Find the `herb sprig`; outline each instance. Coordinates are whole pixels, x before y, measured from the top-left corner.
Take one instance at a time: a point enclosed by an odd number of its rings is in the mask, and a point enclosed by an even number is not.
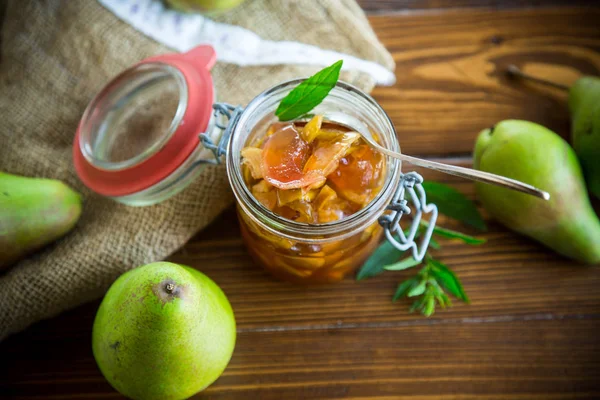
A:
[[[301,83],[284,97],[275,112],[280,121],[289,121],[297,118],[311,111],[315,107],[321,103],[337,83],[342,65],[344,60],[340,60],[330,66],[323,69]]]
[[[376,276],[386,271],[403,271],[417,266],[423,265],[416,275],[399,283],[391,301],[396,302],[403,298],[414,299],[409,312],[418,311],[428,317],[434,314],[436,307],[446,308],[452,306],[449,294],[466,303],[471,302],[456,274],[446,265],[440,261],[433,258],[429,251],[422,262],[417,262],[412,256],[399,260],[404,253],[398,250],[386,240],[379,246],[359,270],[356,279],[360,280]],[[456,190],[444,184],[428,182],[425,186],[429,201],[436,203],[440,212],[464,223],[481,231],[487,230],[485,223],[474,203]],[[456,231],[436,226],[429,245],[429,249],[436,250],[442,248],[434,237],[440,237],[459,240],[470,245],[480,245],[485,243],[485,239],[478,238]],[[422,222],[416,237],[423,233],[429,224]]]

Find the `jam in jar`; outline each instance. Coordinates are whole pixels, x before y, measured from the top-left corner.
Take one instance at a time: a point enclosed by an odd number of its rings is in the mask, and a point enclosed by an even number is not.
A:
[[[274,88],[258,97],[249,104],[234,130],[228,151],[228,174],[236,197],[242,234],[249,252],[255,260],[274,275],[285,280],[302,283],[325,283],[338,281],[361,265],[377,246],[383,231],[377,221],[396,189],[399,171],[399,161],[387,158],[370,147],[357,133],[338,125],[324,122],[322,115],[329,110],[346,112],[358,118],[367,125],[382,144],[397,150],[398,144],[394,130],[387,116],[374,100],[357,89],[340,82],[313,112],[314,116],[308,120],[281,122],[273,115],[277,102],[300,82],[292,81]]]

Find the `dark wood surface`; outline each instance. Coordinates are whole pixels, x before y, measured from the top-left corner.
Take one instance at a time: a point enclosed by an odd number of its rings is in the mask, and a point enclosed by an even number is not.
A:
[[[327,398],[430,399],[600,399],[600,268],[583,267],[557,256],[529,239],[517,236],[491,221],[486,244],[478,248],[446,241],[436,255],[457,271],[473,304],[459,304],[428,319],[407,312],[408,302],[391,303],[390,298],[398,281],[412,272],[388,273],[371,280],[357,283],[350,278],[331,286],[301,287],[275,281],[250,261],[240,238],[234,211],[229,210],[170,259],[196,267],[212,277],[226,292],[235,311],[238,325],[238,342],[231,363],[221,378],[197,399],[300,399]],[[474,137],[479,130],[506,118],[523,118],[542,123],[567,136],[569,123],[563,92],[507,81],[501,70],[510,63],[568,84],[582,73],[600,75],[600,10],[591,8],[543,7],[493,10],[477,7],[476,1],[468,1],[461,10],[415,13],[380,13],[369,17],[376,31],[397,60],[397,86],[376,89],[374,94],[395,121],[404,151],[469,166]],[[90,350],[90,333],[98,301],[34,326],[0,343],[0,398],[23,399],[121,399],[99,373]],[[427,179],[450,183],[470,197],[474,196],[472,183],[419,169]],[[366,9],[388,10],[402,1],[362,1]],[[442,225],[467,230],[443,218]]]
[[[518,8],[531,8],[557,6],[571,7],[574,6],[593,6],[598,0],[356,0],[366,12],[371,15],[379,13],[408,13],[428,11],[470,8],[505,9]]]

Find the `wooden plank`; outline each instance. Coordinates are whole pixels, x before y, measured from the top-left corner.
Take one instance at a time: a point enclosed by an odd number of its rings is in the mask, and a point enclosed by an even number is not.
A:
[[[365,398],[394,399],[407,397],[424,400],[455,399],[565,399],[598,398],[600,394],[600,342],[596,333],[600,327],[599,316],[591,319],[509,321],[456,323],[452,321],[438,325],[383,326],[367,328],[331,329],[240,333],[232,361],[221,378],[201,395],[197,399],[246,399]],[[89,330],[85,334],[65,332],[58,338],[46,339],[42,330],[34,336],[30,334],[27,342],[10,340],[11,345],[4,348],[3,355],[12,359],[0,376],[0,390],[3,395],[15,400],[50,399],[122,399],[104,380],[95,366],[89,343]]]
[[[593,0],[357,0],[360,6],[369,14],[378,13],[393,13],[410,11],[415,12],[435,10],[444,10],[462,8],[489,8],[498,9],[521,8],[546,7],[553,6],[594,6],[598,3]]]
[[[513,82],[505,76],[504,71],[509,64],[513,63],[528,71],[567,84],[573,83],[580,74],[600,75],[600,8],[587,10],[572,8],[546,8],[538,9],[492,11],[484,10],[472,10],[414,15],[371,16],[370,20],[379,38],[393,55],[397,65],[396,71],[397,83],[392,87],[375,88],[374,96],[392,118],[398,132],[404,153],[415,155],[442,155],[467,154],[471,152],[478,132],[504,119],[525,119],[544,124],[566,137],[569,133],[569,117],[566,105],[566,95],[555,89],[549,89]]]

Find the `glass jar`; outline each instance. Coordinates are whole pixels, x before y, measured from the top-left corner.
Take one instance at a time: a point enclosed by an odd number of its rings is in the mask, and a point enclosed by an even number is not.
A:
[[[244,108],[215,102],[215,90],[209,70],[217,58],[211,46],[199,46],[184,54],[167,54],[144,60],[120,74],[102,89],[87,107],[78,127],[73,147],[75,169],[83,183],[95,192],[129,205],[141,206],[155,204],[175,195],[196,178],[204,165],[226,163],[228,177],[237,202],[237,208],[242,234],[248,250],[257,262],[277,276],[286,280],[305,283],[321,283],[338,281],[355,269],[373,252],[383,234],[397,249],[411,250],[414,258],[420,260],[425,254],[437,216],[436,205],[427,204],[420,176],[414,172],[403,174],[399,160],[387,158],[384,183],[376,197],[364,208],[343,220],[322,224],[306,224],[284,219],[266,208],[252,196],[243,179],[240,153],[251,135],[264,133],[269,125],[277,119],[273,114],[280,102],[302,79],[282,83],[258,95]],[[342,112],[357,118],[377,135],[382,145],[399,152],[400,148],[393,125],[387,115],[374,99],[351,85],[339,82],[320,105],[314,109],[313,113]],[[431,213],[428,228],[423,232],[420,246],[415,242],[423,213]],[[405,233],[400,227],[401,216],[410,212],[409,199],[412,204],[412,225]]]
[[[390,158],[386,160],[384,184],[376,197],[364,208],[347,218],[326,224],[312,225],[288,220],[270,211],[254,198],[244,181],[242,173],[240,152],[251,136],[265,132],[270,124],[277,121],[274,112],[280,102],[302,80],[294,80],[277,85],[261,94],[248,104],[233,130],[227,153],[227,167],[229,180],[237,201],[237,209],[243,238],[250,253],[256,261],[275,275],[286,280],[297,282],[321,283],[338,281],[355,269],[368,257],[379,242],[382,232],[378,219],[390,202],[400,182],[400,161]],[[366,124],[372,131],[377,133],[383,145],[396,151],[400,150],[393,125],[384,111],[373,99],[354,87],[340,82],[312,112],[318,115],[330,111],[340,111],[358,118]]]

